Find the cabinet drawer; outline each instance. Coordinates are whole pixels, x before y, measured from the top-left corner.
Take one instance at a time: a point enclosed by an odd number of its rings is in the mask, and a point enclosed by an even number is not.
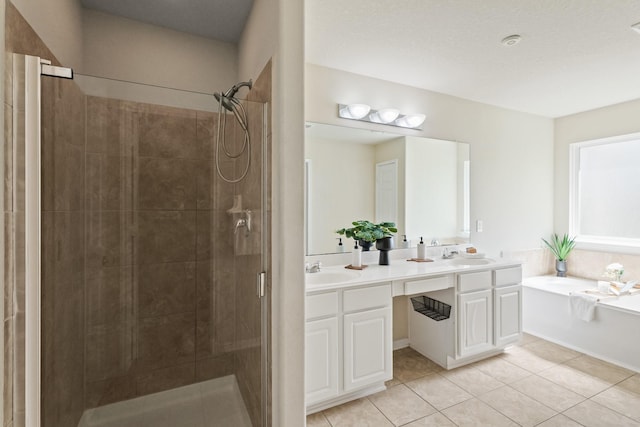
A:
[[[337,314],[338,310],[338,297],[337,292],[330,292],[321,294],[311,295],[306,297],[306,320],[327,316],[333,316]]]
[[[445,289],[449,288],[453,286],[453,275],[446,275],[448,276],[437,277],[405,282],[404,287],[404,293],[407,295],[428,292]]]
[[[357,289],[345,290],[343,296],[343,310],[346,312],[362,310],[372,308],[390,306],[392,300],[390,283],[385,285],[377,286],[365,287]]]
[[[511,268],[499,269],[494,271],[494,283],[496,287],[516,284],[521,282],[522,278],[522,272],[521,267],[515,267]]]
[[[480,272],[459,274],[457,279],[457,283],[459,292],[467,292],[477,290],[488,289],[491,287],[492,283],[491,271],[482,271]]]

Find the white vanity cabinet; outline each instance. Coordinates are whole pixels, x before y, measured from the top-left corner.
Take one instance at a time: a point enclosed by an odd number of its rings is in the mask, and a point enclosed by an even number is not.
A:
[[[484,352],[493,349],[493,307],[491,290],[480,291],[467,293],[458,296],[458,355],[464,357]]]
[[[391,287],[388,283],[384,285],[368,287],[344,291],[344,301],[343,305],[344,315],[343,329],[344,333],[344,391],[351,391],[372,384],[385,381],[392,378],[392,334]]]
[[[339,354],[338,341],[339,337],[338,308],[338,292],[334,291],[307,297],[306,303],[307,307],[307,316],[305,342],[305,362],[306,366],[305,373],[305,381],[307,404],[311,404],[338,396],[339,366]]]
[[[522,331],[522,273],[520,267],[518,267],[494,270],[494,302],[495,308],[494,329],[495,345],[498,347],[503,347],[510,343],[517,342],[521,335]]]
[[[471,273],[457,274],[457,287],[458,293],[457,300],[458,326],[457,330],[458,338],[458,356],[463,357],[485,352],[493,348],[493,316],[492,278],[491,270]]]
[[[306,386],[306,402],[308,413],[323,409],[345,401],[384,389],[384,382],[392,378],[392,296],[390,283],[382,283],[307,295],[306,300],[307,319],[306,326],[305,372]]]

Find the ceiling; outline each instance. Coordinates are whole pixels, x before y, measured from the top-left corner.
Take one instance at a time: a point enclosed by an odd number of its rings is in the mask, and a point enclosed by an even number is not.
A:
[[[460,97],[510,109],[550,117],[558,117],[640,98],[640,33],[631,29],[631,25],[640,22],[640,0],[310,0],[306,0],[305,45],[307,62]],[[80,0],[84,6],[141,21],[227,42],[238,42],[254,0]],[[509,48],[500,43],[503,37],[520,34],[521,42]]]
[[[307,62],[447,94],[519,111],[550,117],[558,117],[640,98],[640,33],[631,29],[631,25],[640,22],[640,0],[407,0],[385,1],[359,0],[306,0],[306,58]],[[520,34],[521,42],[509,48],[500,43],[503,37]]]
[[[143,22],[226,42],[238,43],[243,30],[254,0],[80,0],[84,7],[97,10]]]

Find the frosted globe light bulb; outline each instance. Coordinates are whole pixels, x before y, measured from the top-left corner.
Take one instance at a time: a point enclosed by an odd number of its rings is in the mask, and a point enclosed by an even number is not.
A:
[[[426,119],[426,115],[422,114],[411,114],[401,117],[395,121],[398,126],[410,128],[415,128],[421,125]]]
[[[341,109],[342,117],[350,118],[355,119],[361,119],[367,115],[370,110],[370,106],[363,104],[350,104]]]
[[[399,110],[391,108],[385,108],[372,113],[370,116],[371,121],[379,123],[387,124],[393,122],[399,115]]]

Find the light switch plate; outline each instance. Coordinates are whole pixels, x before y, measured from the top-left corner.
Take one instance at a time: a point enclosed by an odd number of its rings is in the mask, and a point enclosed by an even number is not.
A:
[[[476,223],[476,232],[483,232],[483,221],[481,220],[477,220]]]

